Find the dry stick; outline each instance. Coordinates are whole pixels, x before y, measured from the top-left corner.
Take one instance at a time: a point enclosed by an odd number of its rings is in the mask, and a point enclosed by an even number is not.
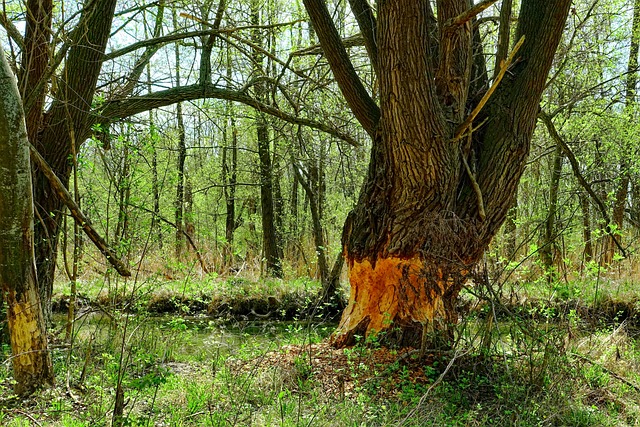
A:
[[[82,212],[74,201],[73,198],[64,185],[56,175],[46,161],[34,147],[30,144],[31,157],[40,168],[43,173],[48,179],[56,192],[63,202],[68,208],[71,214],[74,219],[109,262],[121,276],[130,277],[131,273],[127,267],[117,256],[114,252],[92,226],[89,219]]]
[[[428,389],[422,396],[417,404],[397,425],[399,427],[403,425],[416,414],[417,410],[423,405],[431,391],[438,385],[440,384],[446,375],[452,367],[458,358],[462,357],[469,353],[470,349],[462,352],[456,352],[451,359],[445,369],[436,380]]]
[[[478,104],[461,125],[457,129],[453,141],[454,142],[460,139],[466,131],[472,124],[474,119],[475,119],[496,89],[513,61],[516,54],[524,42],[525,36],[523,35],[514,47],[507,59],[501,63],[501,68],[492,85],[482,98]]]
[[[33,417],[33,416],[26,412],[19,409],[14,409],[15,412],[25,416],[26,417],[35,425],[39,427],[42,425]]]
[[[484,206],[483,198],[482,193],[480,187],[475,178],[472,172],[464,155],[462,155],[462,161],[468,176],[471,181],[472,186],[474,191],[476,195],[477,201],[478,215],[483,222],[486,218],[486,214]]]
[[[596,366],[600,368],[608,374],[634,389],[638,392],[640,392],[640,387],[616,373],[607,368],[601,364],[595,362],[583,355],[575,353],[569,353],[573,356],[592,365]]]
[[[555,142],[560,145],[571,166],[575,176],[579,183],[594,201],[607,225],[604,230],[609,234],[625,259],[628,256],[625,249],[621,245],[609,226],[611,222],[604,204],[597,195],[591,186],[586,180],[581,173],[578,161],[570,148],[559,134],[550,116],[541,110],[538,116],[545,124],[550,135]]]

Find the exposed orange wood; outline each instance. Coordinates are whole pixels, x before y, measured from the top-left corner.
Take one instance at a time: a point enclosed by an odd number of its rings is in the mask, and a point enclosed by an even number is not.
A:
[[[426,277],[426,271],[420,258],[416,257],[410,259],[391,257],[377,259],[374,266],[367,258],[361,261],[349,260],[349,273],[351,288],[349,303],[343,314],[339,327],[332,337],[332,343],[337,346],[349,345],[354,334],[373,335],[391,328],[418,324],[427,325],[437,319],[446,319],[447,315],[442,295],[451,284],[444,280],[441,273],[433,277]]]

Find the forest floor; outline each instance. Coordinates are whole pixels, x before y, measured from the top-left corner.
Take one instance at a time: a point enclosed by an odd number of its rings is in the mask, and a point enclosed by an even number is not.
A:
[[[65,313],[69,298],[66,284],[57,286],[55,325],[51,331],[52,352],[58,385],[24,400],[11,394],[10,362],[0,365],[0,425],[13,426],[250,426],[480,426],[640,426],[640,325],[638,318],[640,289],[631,281],[602,280],[595,295],[588,289],[593,283],[543,284],[501,292],[499,300],[487,300],[479,289],[463,294],[460,308],[464,315],[458,329],[456,347],[448,351],[427,351],[422,357],[416,349],[389,349],[370,339],[347,349],[335,349],[327,343],[336,319],[327,319],[315,304],[320,285],[309,280],[258,282],[235,278],[223,280],[148,281],[139,285],[83,283],[72,341],[65,338]],[[119,418],[116,404],[118,392],[124,396]],[[3,347],[3,359],[9,362],[7,345]]]

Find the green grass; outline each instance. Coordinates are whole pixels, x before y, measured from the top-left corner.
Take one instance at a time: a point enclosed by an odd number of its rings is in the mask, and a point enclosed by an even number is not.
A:
[[[63,346],[61,331],[54,339],[53,357],[58,385],[21,402],[11,394],[10,363],[0,364],[0,426],[96,426],[111,425],[117,383],[120,379],[125,395],[123,426],[425,426],[640,426],[640,335],[633,319],[594,323],[579,310],[550,316],[553,306],[527,305],[513,317],[502,314],[497,323],[486,323],[487,305],[472,312],[459,327],[460,341],[455,353],[448,353],[426,369],[427,383],[414,383],[412,367],[398,361],[389,367],[379,366],[374,380],[364,380],[362,360],[370,356],[377,343],[344,350],[353,363],[339,373],[355,381],[352,394],[328,393],[321,382],[336,379],[318,378],[304,356],[290,366],[254,364],[286,346],[316,343],[326,339],[336,325],[302,317],[294,321],[225,319],[188,315],[154,315],[144,309],[156,292],[206,296],[227,301],[266,300],[269,295],[284,300],[316,293],[318,285],[311,282],[271,282],[262,288],[259,283],[206,280],[199,282],[145,283],[136,290],[127,289],[138,303],[136,310],[113,309],[112,318],[99,312],[86,314],[76,323],[73,348]],[[386,375],[393,375],[396,394],[384,394]],[[82,290],[89,299],[98,298],[101,291],[95,284]],[[566,298],[585,303],[580,296],[571,295]],[[10,351],[5,345],[2,358],[7,359]]]

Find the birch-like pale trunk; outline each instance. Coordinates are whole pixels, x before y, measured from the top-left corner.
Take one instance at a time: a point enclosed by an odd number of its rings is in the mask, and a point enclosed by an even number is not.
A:
[[[0,288],[7,305],[7,317],[9,328],[15,384],[14,388],[17,395],[25,395],[44,385],[53,385],[54,377],[47,341],[46,330],[37,285],[33,241],[33,203],[29,145],[23,109],[15,78],[0,47],[0,150],[1,154],[0,159]]]

